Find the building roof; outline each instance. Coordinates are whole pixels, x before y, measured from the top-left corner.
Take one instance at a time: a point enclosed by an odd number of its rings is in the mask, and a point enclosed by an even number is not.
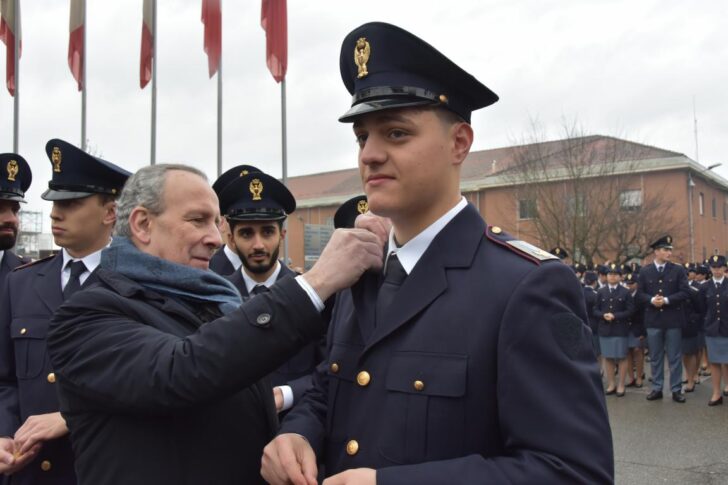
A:
[[[461,169],[461,187],[474,189],[503,184],[503,175],[517,163],[523,163],[524,158],[533,157],[542,160],[557,160],[570,150],[579,150],[580,156],[607,163],[630,162],[633,171],[635,162],[638,164],[640,171],[684,167],[691,167],[697,171],[704,170],[700,165],[680,153],[609,136],[593,135],[580,137],[535,143],[531,143],[470,152]],[[296,198],[299,207],[306,207],[336,204],[363,192],[358,168],[340,170],[288,178],[288,186]],[[719,179],[714,181],[728,188],[728,182],[711,172],[708,178]]]

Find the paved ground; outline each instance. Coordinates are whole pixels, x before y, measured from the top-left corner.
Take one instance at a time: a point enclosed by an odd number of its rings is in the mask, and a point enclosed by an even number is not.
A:
[[[728,397],[724,405],[712,407],[707,406],[710,396],[710,377],[702,377],[703,382],[696,386],[696,392],[686,394],[687,402],[683,404],[673,402],[669,392],[664,392],[665,398],[661,401],[646,401],[645,396],[650,392],[649,383],[646,379],[642,389],[628,388],[625,397],[606,396],[614,442],[616,477],[616,484],[635,485],[679,484],[684,485],[709,485],[728,484]]]

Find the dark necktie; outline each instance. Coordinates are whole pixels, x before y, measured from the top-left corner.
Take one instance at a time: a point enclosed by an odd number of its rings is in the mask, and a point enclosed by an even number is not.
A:
[[[269,288],[266,286],[261,284],[257,284],[251,291],[251,295],[258,295],[269,291]]]
[[[664,267],[665,266],[660,266],[658,267],[658,271],[661,275],[663,273]]]
[[[381,316],[386,309],[391,305],[395,295],[407,276],[407,274],[400,263],[396,254],[392,253],[388,258],[385,269],[384,280],[379,290],[376,305],[376,315],[375,319],[377,324],[381,322]]]
[[[717,290],[720,290],[721,288],[722,283],[717,281],[715,285]]]
[[[81,285],[80,279],[80,275],[84,273],[87,269],[83,261],[72,261],[68,263],[67,267],[70,266],[70,277],[63,291],[63,296],[64,300],[69,299],[71,295],[80,289]]]

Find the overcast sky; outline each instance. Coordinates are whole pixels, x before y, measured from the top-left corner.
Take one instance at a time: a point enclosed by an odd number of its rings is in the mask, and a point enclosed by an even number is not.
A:
[[[715,171],[728,178],[728,0],[500,0],[400,1],[288,0],[289,58],[287,81],[289,176],[356,167],[356,148],[350,126],[336,122],[351,102],[337,71],[340,43],[348,32],[364,22],[379,20],[397,24],[429,42],[496,92],[502,98],[496,105],[474,113],[475,150],[506,146],[523,137],[533,119],[539,119],[551,139],[560,138],[561,119],[578,120],[586,133],[618,136],[679,152],[696,159],[692,99],[697,109],[700,163],[725,163]],[[91,147],[103,157],[132,171],[149,163],[151,86],[139,89],[139,61],[143,0],[89,1],[87,16],[88,135]],[[216,177],[216,78],[208,79],[199,0],[158,0],[158,105],[157,162],[187,162]],[[80,96],[67,64],[69,0],[21,1],[23,38],[20,78],[20,152],[30,163],[35,176],[27,208],[47,212],[50,206],[39,199],[52,171],[43,146],[55,136],[80,145]],[[260,0],[223,0],[224,169],[240,163],[251,163],[276,176],[281,176],[280,88],[265,67],[265,35],[260,25]],[[0,151],[12,151],[13,100],[5,88],[5,63],[0,61]]]

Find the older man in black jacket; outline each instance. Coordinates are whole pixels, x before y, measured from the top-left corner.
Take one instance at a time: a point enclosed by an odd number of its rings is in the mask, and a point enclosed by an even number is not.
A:
[[[49,351],[56,373],[62,412],[70,429],[80,484],[202,484],[246,484],[262,482],[259,472],[261,450],[278,428],[270,386],[263,378],[309,341],[320,338],[324,330],[323,303],[335,291],[353,284],[366,269],[381,267],[382,239],[367,231],[356,229],[336,232],[315,267],[304,276],[283,280],[269,292],[240,306],[239,294],[227,280],[207,270],[210,258],[220,244],[218,200],[201,171],[181,165],[158,165],[142,169],[130,178],[119,201],[116,237],[104,254],[97,272],[99,283],[75,294],[57,313],[48,338]]]

